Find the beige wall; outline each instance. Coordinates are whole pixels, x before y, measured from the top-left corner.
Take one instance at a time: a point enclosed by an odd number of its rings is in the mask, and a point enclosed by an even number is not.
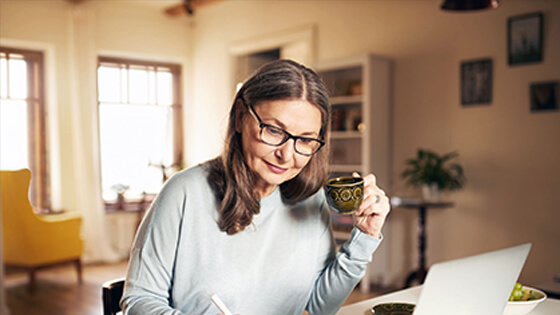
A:
[[[215,128],[224,122],[231,98],[229,80],[230,62],[228,49],[233,43],[311,24],[315,25],[317,37],[317,57],[321,60],[371,53],[389,57],[394,60],[393,175],[393,193],[410,196],[417,192],[405,187],[399,176],[405,159],[413,155],[418,147],[430,148],[442,153],[457,150],[469,181],[464,190],[446,197],[457,204],[451,209],[429,211],[428,220],[428,264],[531,241],[534,246],[522,275],[521,281],[533,284],[550,280],[553,274],[560,272],[560,253],[557,241],[560,237],[560,145],[560,112],[546,113],[529,113],[528,92],[530,82],[560,79],[560,0],[504,0],[499,10],[474,13],[444,13],[438,9],[439,1],[396,0],[392,1],[238,1],[220,2],[197,13],[194,49],[194,107],[212,121],[200,120],[196,126],[212,139],[193,139],[198,148],[221,139]],[[506,33],[507,17],[541,10],[545,17],[544,61],[538,64],[509,67],[507,63]],[[406,272],[416,266],[416,215],[413,211],[394,209],[390,219],[391,233],[384,246],[390,246],[391,279],[399,283],[404,280]],[[459,67],[463,60],[491,57],[494,63],[493,102],[488,106],[461,108],[459,94]],[[213,144],[206,150],[193,153],[192,160],[200,160],[213,156],[220,149]]]
[[[553,274],[560,272],[560,253],[557,241],[560,237],[560,147],[556,138],[560,135],[560,112],[533,114],[529,112],[528,89],[530,82],[560,79],[560,0],[504,0],[501,7],[494,11],[465,14],[444,13],[438,10],[439,0],[343,1],[282,1],[236,0],[216,3],[199,11],[194,18],[167,19],[153,6],[140,7],[128,2],[93,1],[82,4],[95,13],[95,44],[100,54],[165,59],[183,63],[185,72],[185,141],[186,161],[189,166],[214,156],[221,150],[226,117],[232,96],[229,48],[237,42],[314,24],[316,32],[316,56],[321,60],[372,53],[394,59],[393,187],[388,187],[394,194],[411,195],[416,192],[405,187],[399,177],[404,161],[420,146],[441,152],[459,150],[468,181],[464,190],[447,196],[457,204],[451,209],[430,211],[428,219],[428,263],[460,257],[530,241],[534,246],[522,275],[522,282],[533,284],[550,280]],[[0,1],[0,40],[51,49],[54,82],[48,82],[59,134],[55,140],[60,143],[61,187],[62,207],[74,208],[72,175],[73,152],[69,113],[72,106],[67,88],[69,84],[69,4],[64,1]],[[545,42],[544,61],[540,64],[508,67],[506,57],[506,21],[509,16],[542,10],[545,16]],[[400,283],[408,270],[416,266],[416,216],[412,211],[394,209],[389,221],[392,229],[383,246],[389,246],[391,255],[390,279]],[[488,106],[462,108],[459,99],[459,65],[462,60],[489,57],[494,60],[493,103]]]

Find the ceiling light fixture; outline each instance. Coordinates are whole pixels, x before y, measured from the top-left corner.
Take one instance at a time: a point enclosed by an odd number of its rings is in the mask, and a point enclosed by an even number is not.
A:
[[[441,6],[441,10],[458,11],[467,11],[489,9],[494,9],[499,7],[499,0],[444,0]]]

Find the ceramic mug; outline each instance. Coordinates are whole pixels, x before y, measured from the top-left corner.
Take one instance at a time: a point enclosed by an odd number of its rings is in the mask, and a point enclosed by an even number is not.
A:
[[[342,177],[338,177],[327,180],[324,186],[327,201],[332,210],[340,214],[351,214],[360,206],[363,200],[364,182],[363,178],[359,177],[344,176]]]

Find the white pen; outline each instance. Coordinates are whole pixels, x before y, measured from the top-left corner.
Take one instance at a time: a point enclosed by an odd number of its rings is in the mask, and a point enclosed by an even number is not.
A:
[[[215,294],[213,294],[212,296],[211,294],[211,299],[213,302],[220,310],[223,314],[224,315],[233,315],[233,314],[226,306],[220,298]]]

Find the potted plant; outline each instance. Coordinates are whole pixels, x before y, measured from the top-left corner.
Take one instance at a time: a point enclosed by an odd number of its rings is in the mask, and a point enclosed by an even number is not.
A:
[[[123,209],[124,208],[125,200],[125,192],[130,188],[128,187],[130,186],[119,183],[112,186],[111,187],[115,192],[117,195],[117,205],[119,209]]]
[[[441,156],[432,151],[423,149],[418,149],[416,157],[406,160],[407,168],[401,173],[401,177],[406,180],[408,185],[421,188],[424,200],[434,202],[439,200],[439,192],[447,190],[451,191],[458,190],[462,188],[466,180],[463,169],[458,163],[453,163],[450,161],[459,156],[457,152],[451,152]]]

